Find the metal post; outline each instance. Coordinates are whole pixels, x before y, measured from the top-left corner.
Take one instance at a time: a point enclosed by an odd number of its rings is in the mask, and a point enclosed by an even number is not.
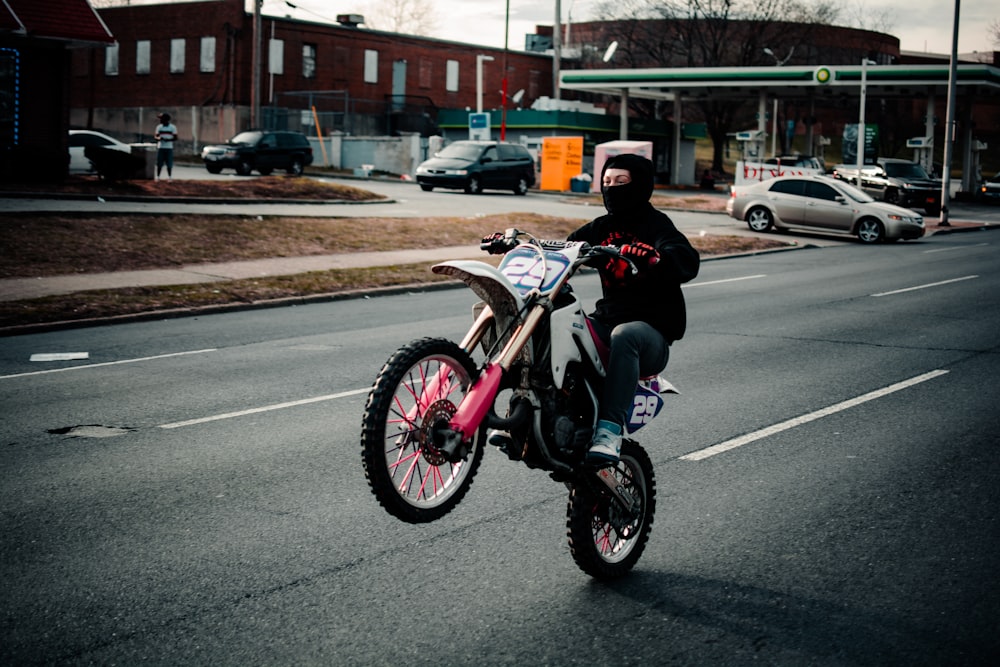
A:
[[[857,184],[858,188],[862,188],[862,169],[864,162],[865,134],[866,89],[867,65],[875,63],[867,58],[862,58],[861,67],[860,99],[856,163],[857,161]]]
[[[950,176],[955,130],[954,126],[957,60],[957,47],[959,26],[960,0],[955,0],[954,9],[953,32],[950,60],[950,66],[948,96],[944,142],[944,153],[942,169],[942,186],[939,225],[944,226],[950,226],[949,220]]]

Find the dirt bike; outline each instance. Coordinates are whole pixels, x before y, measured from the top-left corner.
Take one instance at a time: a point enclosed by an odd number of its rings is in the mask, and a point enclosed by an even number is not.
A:
[[[443,338],[420,338],[397,350],[382,367],[368,396],[363,419],[362,450],[365,475],[376,499],[391,515],[410,523],[432,522],[450,512],[465,496],[479,467],[487,441],[513,460],[544,471],[568,487],[567,531],[572,557],[582,570],[595,578],[610,579],[626,575],[640,558],[649,537],[655,508],[655,476],[649,456],[637,442],[624,437],[619,462],[597,468],[584,462],[595,426],[609,350],[597,335],[568,281],[583,265],[621,257],[635,273],[638,268],[613,246],[593,246],[578,242],[541,240],[513,228],[481,245],[484,250],[504,256],[498,268],[481,261],[448,261],[434,266],[431,271],[461,279],[482,301],[473,307],[474,323],[460,344]],[[632,434],[658,414],[664,403],[660,393],[677,392],[664,378],[641,379],[626,429]],[[478,346],[486,356],[478,367],[472,356]],[[495,406],[507,399],[506,415],[500,418]]]

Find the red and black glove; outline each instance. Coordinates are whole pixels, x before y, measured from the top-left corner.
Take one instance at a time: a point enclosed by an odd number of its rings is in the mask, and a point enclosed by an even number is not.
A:
[[[660,261],[660,254],[653,246],[639,242],[623,245],[620,249],[621,254],[625,257],[629,259],[640,269],[652,267]]]
[[[620,257],[612,256],[607,259],[604,269],[611,276],[620,283],[626,279],[626,275],[631,274],[632,270],[632,266],[626,261]]]

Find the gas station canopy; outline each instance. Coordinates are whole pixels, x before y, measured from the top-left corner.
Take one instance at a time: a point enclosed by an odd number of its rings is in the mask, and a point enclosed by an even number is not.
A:
[[[869,97],[921,100],[926,104],[927,136],[933,135],[933,109],[937,98],[947,99],[951,65],[858,65],[783,66],[718,68],[661,68],[562,70],[559,77],[561,89],[621,97],[620,139],[627,140],[627,116],[628,100],[633,98],[673,102],[673,118],[683,118],[683,104],[707,100],[758,101],[758,118],[757,141],[762,147],[765,134],[765,99],[803,100],[812,105],[860,97],[864,88]],[[1000,68],[983,64],[958,64],[956,68],[956,96],[994,104],[1000,102]],[[688,167],[681,162],[680,133],[675,129],[670,162],[680,168],[671,170],[671,183],[678,183],[680,169]],[[972,152],[977,143],[966,141],[964,164],[971,168]],[[808,145],[813,146],[812,125],[808,129]],[[968,186],[971,169],[966,167],[964,184]],[[923,159],[930,161],[930,148]]]
[[[832,65],[826,66],[745,67],[729,68],[667,68],[566,70],[560,71],[560,88],[600,94],[620,95],[624,89],[628,97],[663,100],[708,98],[753,99],[763,90],[778,97],[812,97],[857,96],[864,70],[869,95],[917,98],[947,94],[950,67],[946,65],[901,66],[897,65]],[[971,94],[982,96],[1000,97],[1000,68],[979,64],[957,64],[956,84],[960,95]]]

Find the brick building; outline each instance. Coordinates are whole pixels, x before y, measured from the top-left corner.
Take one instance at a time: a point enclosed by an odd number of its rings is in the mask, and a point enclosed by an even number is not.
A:
[[[436,109],[477,107],[477,56],[492,57],[483,63],[483,107],[499,108],[502,102],[503,64],[507,64],[508,91],[525,90],[522,104],[552,93],[551,55],[511,51],[360,28],[351,14],[338,25],[264,16],[261,21],[260,117],[257,124],[316,133],[315,119],[324,135],[332,131],[376,135],[404,132],[436,133]],[[187,145],[223,140],[250,125],[253,103],[254,16],[245,12],[243,0],[206,0],[202,2],[114,7],[98,10],[118,42],[101,53],[82,53],[74,57],[70,85],[73,126],[108,129],[131,142],[150,138],[158,112],[170,111]]]

